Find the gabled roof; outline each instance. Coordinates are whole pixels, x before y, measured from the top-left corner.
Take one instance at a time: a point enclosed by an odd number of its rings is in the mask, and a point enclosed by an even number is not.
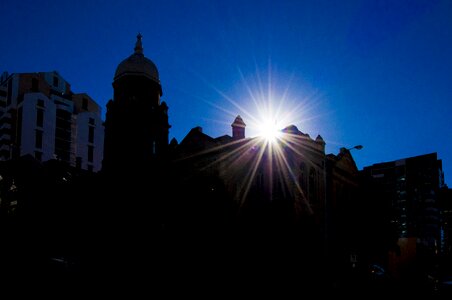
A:
[[[351,170],[354,172],[358,172],[358,169],[354,160],[349,150],[345,148],[341,148],[339,153],[337,155],[331,154],[327,154],[327,158],[334,161],[336,167],[342,169]]]
[[[202,132],[202,128],[198,126],[199,127],[192,128],[188,134],[184,138],[179,145],[178,148],[179,151],[188,152],[204,149],[215,146],[215,139],[207,135]]]

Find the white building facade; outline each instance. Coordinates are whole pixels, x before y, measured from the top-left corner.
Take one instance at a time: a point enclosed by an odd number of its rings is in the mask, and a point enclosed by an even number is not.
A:
[[[51,72],[3,74],[0,78],[0,160],[6,160],[25,155],[31,155],[42,162],[54,159],[65,161],[74,167],[95,172],[99,171],[102,165],[104,130],[103,123],[101,119],[101,107],[85,93],[76,94],[71,91],[70,84],[55,71]]]

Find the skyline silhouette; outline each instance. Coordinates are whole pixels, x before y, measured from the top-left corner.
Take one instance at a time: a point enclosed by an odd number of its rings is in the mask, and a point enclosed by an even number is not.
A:
[[[308,3],[259,1],[240,2],[174,1],[163,4],[145,1],[120,1],[113,3],[86,1],[74,7],[67,1],[39,5],[31,1],[6,1],[1,4],[0,22],[5,30],[1,45],[3,50],[0,59],[1,72],[35,72],[56,70],[68,80],[75,90],[88,93],[100,104],[105,115],[107,101],[113,97],[112,80],[117,62],[131,53],[136,34],[142,32],[144,52],[161,70],[163,99],[169,106],[170,139],[174,137],[180,142],[193,127],[201,126],[206,134],[215,137],[230,133],[230,123],[239,113],[247,125],[269,99],[275,108],[281,107],[280,115],[272,116],[283,128],[292,124],[312,137],[320,134],[326,142],[326,152],[337,154],[340,148],[361,144],[365,149],[353,153],[359,169],[376,163],[436,152],[442,161],[446,184],[452,171],[452,147],[449,116],[452,112],[450,71],[452,67],[451,51],[452,3],[445,1],[408,1],[324,2]],[[258,129],[246,128],[249,136],[257,134]]]
[[[328,141],[299,124],[302,120],[314,126],[324,116],[314,114],[324,99],[315,93],[306,99],[292,97],[291,89],[297,75],[293,72],[291,81],[275,75],[274,62],[267,62],[268,70],[239,71],[239,85],[243,87],[248,101],[241,101],[199,76],[224,102],[203,99],[205,104],[223,115],[211,120],[220,132],[223,116],[229,130],[215,135],[199,126],[193,127],[183,139],[170,140],[172,109],[203,120],[213,116],[167,104],[162,69],[146,53],[142,34],[138,32],[133,50],[117,61],[114,74],[112,99],[106,104],[105,123],[101,123],[99,107],[88,95],[71,92],[70,85],[58,72],[14,74],[2,83],[3,129],[2,144],[9,143],[11,159],[0,162],[0,229],[6,246],[0,260],[3,272],[25,289],[29,283],[44,280],[43,284],[86,287],[102,278],[113,289],[117,282],[128,288],[127,280],[148,282],[139,289],[150,289],[188,284],[203,289],[206,284],[220,290],[237,288],[237,281],[253,279],[260,293],[270,286],[280,291],[358,294],[367,295],[376,291],[380,294],[396,293],[411,294],[447,294],[446,283],[451,260],[450,191],[441,180],[442,164],[436,152],[391,162],[372,161],[372,166],[359,170],[353,158],[355,151],[363,148],[362,143],[340,147],[338,155],[324,149]],[[103,148],[102,171],[94,174],[95,152]],[[97,127],[105,129],[104,148],[96,143]],[[44,137],[51,142],[44,147]]]

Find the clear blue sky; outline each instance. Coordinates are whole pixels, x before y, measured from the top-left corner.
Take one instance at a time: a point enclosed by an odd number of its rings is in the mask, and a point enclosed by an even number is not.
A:
[[[171,129],[169,134],[180,142],[192,127],[202,126],[205,133],[215,137],[232,132],[230,126],[236,114],[241,114],[246,124],[256,109],[252,98],[271,98],[275,105],[283,104],[282,110],[291,112],[292,123],[315,139],[318,133],[325,139],[328,153],[337,153],[340,148],[362,144],[364,149],[352,152],[359,168],[375,163],[435,152],[442,158],[447,183],[451,184],[452,166],[452,1],[233,1],[97,1],[60,1],[2,0],[0,4],[0,71],[19,72],[57,71],[70,83],[75,92],[88,92],[105,109],[105,104],[113,95],[112,82],[116,66],[132,53],[137,33],[143,33],[144,54],[159,67],[164,99],[169,106]]]

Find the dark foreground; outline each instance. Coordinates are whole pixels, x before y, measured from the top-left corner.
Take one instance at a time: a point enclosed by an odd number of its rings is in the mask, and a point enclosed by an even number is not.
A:
[[[106,296],[126,293],[130,298],[134,295],[147,296],[155,295],[168,297],[175,296],[232,297],[247,296],[300,297],[304,295],[316,296],[340,295],[364,299],[389,296],[446,298],[452,296],[452,283],[445,279],[425,274],[415,274],[410,278],[395,280],[381,274],[377,275],[363,272],[343,272],[332,270],[318,261],[315,253],[303,252],[294,253],[288,245],[254,244],[253,239],[236,243],[207,243],[199,242],[195,245],[186,240],[159,242],[160,244],[122,240],[120,244],[111,243],[109,247],[93,248],[91,253],[68,255],[41,255],[37,252],[21,251],[2,258],[2,295],[52,294],[64,298],[75,296],[86,297],[96,295]],[[133,250],[126,248],[133,245]]]

